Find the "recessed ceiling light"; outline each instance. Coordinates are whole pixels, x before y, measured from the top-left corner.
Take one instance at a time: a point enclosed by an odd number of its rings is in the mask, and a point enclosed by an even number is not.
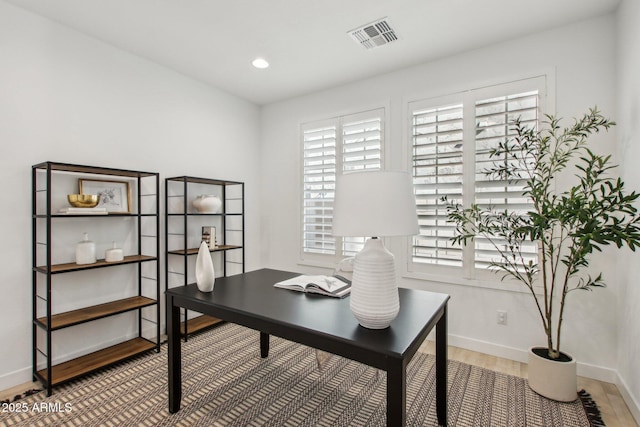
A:
[[[261,58],[257,58],[252,61],[252,65],[257,68],[262,69],[266,68],[270,65],[269,64],[265,59]]]

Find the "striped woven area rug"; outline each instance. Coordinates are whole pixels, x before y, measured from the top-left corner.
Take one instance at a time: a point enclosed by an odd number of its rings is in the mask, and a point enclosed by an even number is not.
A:
[[[182,409],[175,415],[167,411],[167,347],[163,344],[161,352],[144,355],[56,388],[49,398],[43,391],[14,401],[13,411],[0,414],[0,424],[8,426],[199,426],[385,426],[386,374],[375,369],[334,355],[318,369],[315,350],[272,336],[270,355],[266,360],[259,357],[259,332],[231,324],[224,324],[212,330],[192,337],[183,346],[183,390]],[[581,399],[571,403],[558,403],[542,398],[529,389],[526,380],[450,360],[448,414],[450,426],[591,426]],[[407,369],[407,410],[409,426],[436,426],[434,356],[418,352]]]

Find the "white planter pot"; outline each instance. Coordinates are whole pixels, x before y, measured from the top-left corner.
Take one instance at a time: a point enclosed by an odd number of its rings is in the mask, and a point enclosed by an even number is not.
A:
[[[528,382],[531,389],[537,393],[543,396],[556,401],[569,402],[573,401],[577,399],[577,375],[575,358],[568,354],[562,352],[572,360],[565,362],[551,360],[537,355],[532,349],[541,347],[533,347],[529,349],[528,366]]]

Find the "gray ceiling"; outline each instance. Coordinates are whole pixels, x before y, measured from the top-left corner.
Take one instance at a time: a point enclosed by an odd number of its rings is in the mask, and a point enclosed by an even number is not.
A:
[[[259,104],[266,104],[424,62],[511,38],[578,21],[615,10],[620,0],[224,0],[4,0],[10,3],[49,18],[93,37]],[[396,42],[370,50],[365,49],[349,38],[348,31],[384,17],[388,18],[400,38]],[[257,56],[267,58],[272,65],[263,71],[253,68],[250,63]]]

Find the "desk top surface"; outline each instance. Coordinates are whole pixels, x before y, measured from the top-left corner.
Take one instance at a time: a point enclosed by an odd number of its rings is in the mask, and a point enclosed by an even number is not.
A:
[[[275,329],[279,327],[354,347],[394,357],[402,357],[417,350],[416,344],[422,341],[444,312],[449,296],[445,294],[403,288],[399,288],[400,312],[389,328],[381,330],[370,330],[359,325],[349,308],[349,297],[336,298],[276,288],[272,285],[278,282],[299,275],[299,273],[268,269],[262,269],[242,274],[216,279],[213,293],[200,292],[195,284],[169,289],[166,293],[176,299],[176,306],[191,303],[199,304],[211,309],[210,314],[226,320],[224,314],[230,314],[235,318],[241,317],[262,322],[265,326],[264,331],[269,332],[269,326]]]

